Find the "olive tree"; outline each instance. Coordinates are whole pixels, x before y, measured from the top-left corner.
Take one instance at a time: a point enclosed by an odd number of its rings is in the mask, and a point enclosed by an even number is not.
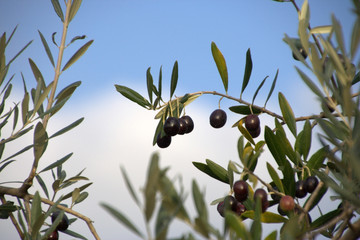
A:
[[[197,213],[194,219],[190,216],[184,204],[186,193],[183,186],[178,187],[168,175],[168,167],[161,168],[159,164],[159,155],[155,153],[151,158],[145,183],[142,189],[143,200],[141,200],[132,185],[124,166],[120,169],[131,196],[140,209],[146,225],[146,234],[121,211],[105,202],[101,203],[102,207],[142,239],[167,239],[169,227],[174,219],[179,219],[190,226],[191,230],[177,239],[194,239],[199,234],[207,239],[304,239],[312,239],[321,235],[327,238],[338,239],[357,239],[360,235],[360,222],[358,215],[360,204],[360,171],[360,132],[359,65],[357,52],[360,41],[360,3],[353,0],[355,19],[349,43],[345,42],[341,25],[336,16],[332,16],[332,25],[310,27],[309,3],[305,0],[300,9],[294,0],[277,1],[292,4],[298,13],[298,36],[292,38],[286,34],[283,39],[293,53],[293,57],[300,64],[295,66],[299,76],[311,91],[317,96],[317,104],[323,109],[318,114],[298,117],[287,100],[286,93],[278,92],[277,99],[281,112],[277,113],[266,107],[274,92],[277,80],[281,75],[281,69],[275,72],[266,100],[262,106],[254,105],[254,101],[268,77],[264,78],[255,91],[251,100],[243,99],[243,93],[251,82],[251,77],[253,62],[250,49],[246,52],[243,81],[239,96],[228,96],[228,73],[225,58],[215,43],[211,41],[211,51],[224,88],[224,92],[203,90],[179,96],[174,95],[178,81],[178,61],[174,63],[170,83],[170,98],[166,100],[162,83],[162,69],[160,68],[157,82],[153,77],[149,67],[146,72],[146,83],[148,96],[145,97],[127,86],[116,84],[115,88],[123,96],[148,110],[156,111],[155,118],[158,122],[152,142],[160,148],[171,148],[171,138],[191,132],[195,124],[189,116],[185,114],[185,108],[191,108],[191,103],[203,95],[212,95],[219,98],[219,108],[210,115],[210,125],[215,128],[223,127],[227,119],[226,111],[221,108],[221,101],[230,101],[235,103],[228,110],[233,114],[238,114],[238,121],[233,124],[235,131],[240,131],[241,135],[237,144],[239,159],[235,161],[229,161],[227,167],[210,160],[193,162],[194,167],[201,173],[226,184],[230,192],[225,196],[220,195],[210,203],[206,201],[196,181],[193,179],[191,192]],[[213,226],[208,216],[208,205],[216,205],[220,218],[224,217],[224,226]],[[281,228],[272,232],[267,236],[262,236],[262,229],[268,223],[280,223]],[[333,210],[324,212],[321,208],[320,202],[329,201],[340,200],[341,204],[333,204]],[[272,181],[267,183],[262,176],[258,176],[255,171],[258,166],[265,167]],[[262,130],[259,123],[264,115],[273,117],[273,125],[268,124]],[[263,159],[263,153],[267,148],[276,164],[271,164]],[[310,216],[315,207],[322,213],[315,220]],[[318,141],[321,147],[310,150],[314,145],[314,141]],[[269,210],[269,206],[279,206],[276,212]],[[256,140],[259,135],[265,140]],[[153,220],[155,229],[151,230]]]

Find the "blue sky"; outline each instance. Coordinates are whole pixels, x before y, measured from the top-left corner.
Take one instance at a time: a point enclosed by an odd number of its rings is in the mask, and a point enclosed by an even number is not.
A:
[[[210,129],[207,116],[217,107],[218,97],[204,96],[187,108],[187,113],[194,117],[195,125],[194,133],[175,140],[169,149],[161,150],[151,146],[152,138],[157,122],[153,120],[155,113],[147,111],[128,101],[115,91],[114,84],[126,85],[145,95],[145,70],[150,67],[155,80],[162,65],[164,89],[168,89],[173,63],[179,61],[179,80],[176,95],[203,90],[214,90],[223,92],[223,87],[211,54],[210,45],[213,40],[226,58],[229,75],[229,95],[239,96],[244,70],[246,50],[250,47],[254,66],[250,84],[242,97],[249,102],[257,86],[265,76],[270,75],[255,103],[262,105],[278,67],[280,71],[275,93],[267,106],[278,113],[276,92],[284,92],[297,116],[316,113],[320,108],[313,104],[314,96],[306,89],[293,67],[300,64],[292,59],[290,49],[282,40],[285,33],[292,37],[297,35],[297,14],[292,4],[267,0],[247,1],[217,1],[213,0],[183,1],[148,0],[136,1],[125,0],[121,1],[104,1],[83,1],[81,8],[69,27],[68,40],[78,35],[87,35],[86,41],[77,41],[66,49],[64,63],[82,44],[91,39],[96,40],[82,58],[62,74],[59,89],[81,79],[82,84],[66,107],[49,125],[49,131],[58,129],[85,115],[85,121],[80,127],[56,140],[49,147],[48,162],[41,163],[43,167],[69,152],[74,152],[74,159],[66,167],[75,174],[86,166],[88,175],[94,184],[89,190],[90,198],[76,210],[94,213],[89,214],[103,239],[110,239],[116,231],[127,239],[131,239],[135,236],[125,230],[99,207],[98,202],[105,201],[127,211],[134,221],[140,219],[138,213],[125,189],[118,166],[122,163],[128,170],[135,186],[140,187],[143,181],[148,161],[152,152],[159,151],[163,166],[171,166],[173,174],[183,174],[185,187],[190,191],[191,178],[195,175],[206,192],[208,202],[227,193],[227,188],[204,176],[192,166],[191,161],[203,161],[208,158],[225,165],[229,159],[237,161],[236,144],[239,134],[237,130],[229,127],[240,118],[229,112],[229,121],[223,130]],[[55,39],[60,40],[62,26],[49,1],[32,1],[19,0],[0,2],[0,31],[9,34],[17,24],[18,28],[7,53],[10,58],[30,40],[35,40],[26,51],[13,64],[9,74],[16,73],[14,81],[16,95],[21,99],[23,93],[20,72],[24,74],[28,87],[34,87],[35,82],[28,63],[28,58],[32,58],[40,69],[47,83],[53,80],[53,70],[42,46],[37,30],[41,31],[47,40],[56,59],[56,48],[51,42],[51,33],[58,32]],[[345,38],[348,42],[354,17],[351,12],[351,1],[327,0],[310,1],[311,26],[330,24],[332,12],[343,25]],[[22,175],[17,171],[21,162],[9,169],[8,176],[0,176],[0,182],[17,175],[16,180],[25,178],[27,170]],[[0,232],[8,234],[9,239],[16,234],[13,228],[1,223]],[[74,230],[78,229],[86,236],[90,236],[83,223],[75,223]],[[220,221],[214,207],[209,207],[215,223]],[[224,109],[237,103],[223,100],[222,105]],[[261,124],[273,123],[272,119],[264,117]],[[118,186],[118,191],[112,190],[109,186]],[[188,203],[191,209],[192,203],[190,197]],[[298,5],[302,6],[302,1],[297,1]]]

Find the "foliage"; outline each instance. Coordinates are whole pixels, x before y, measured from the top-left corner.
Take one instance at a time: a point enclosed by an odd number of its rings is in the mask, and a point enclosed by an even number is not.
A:
[[[7,136],[3,133],[0,143],[0,174],[6,174],[7,167],[15,163],[22,154],[29,151],[33,151],[32,165],[28,175],[24,181],[5,182],[0,184],[0,218],[5,219],[11,219],[21,239],[47,239],[57,228],[66,213],[75,216],[69,220],[70,225],[79,218],[86,221],[95,238],[99,239],[90,219],[72,209],[87,198],[88,194],[85,190],[93,183],[86,183],[74,188],[74,184],[90,180],[83,175],[83,170],[74,176],[67,176],[63,164],[71,158],[72,153],[68,153],[63,157],[54,161],[42,170],[38,169],[38,165],[52,139],[70,131],[82,122],[83,117],[53,133],[48,132],[47,125],[51,118],[60,111],[70,98],[81,82],[74,82],[60,91],[56,91],[61,74],[76,62],[92,44],[93,40],[87,42],[64,64],[62,59],[65,47],[68,26],[75,16],[81,5],[81,0],[66,1],[62,7],[58,0],[51,0],[53,7],[63,24],[62,38],[60,43],[56,42],[53,34],[52,40],[58,51],[56,63],[46,37],[38,30],[39,36],[48,57],[54,69],[54,79],[50,82],[45,79],[34,60],[29,57],[29,64],[36,81],[36,87],[28,90],[28,83],[21,73],[24,91],[23,99],[13,104],[8,103],[12,88],[12,81],[16,75],[7,76],[9,68],[13,61],[26,50],[32,41],[27,44],[10,60],[6,61],[6,50],[16,32],[16,27],[8,38],[4,32],[0,39],[0,80],[2,101],[0,107],[1,130],[10,130]],[[33,134],[33,141],[27,146],[8,156],[3,156],[6,145],[10,142],[18,140],[24,136]],[[85,239],[82,235],[71,230],[69,229],[61,231],[76,238]],[[85,39],[85,35],[74,37],[67,45],[73,44],[77,40]],[[53,183],[48,183],[43,180],[45,174],[53,177]],[[60,210],[60,214],[49,222],[51,214]],[[39,185],[43,193],[37,189],[33,190],[35,179]],[[19,187],[11,187],[14,182]],[[16,199],[17,203],[8,199],[10,198]]]
[[[322,107],[322,112],[316,115],[297,117],[286,98],[286,94],[279,92],[278,98],[281,114],[273,112],[265,107],[273,92],[280,71],[277,70],[263,107],[252,104],[267,78],[266,76],[256,90],[251,103],[242,99],[242,94],[250,82],[253,63],[250,48],[246,54],[246,61],[240,99],[228,95],[228,75],[225,58],[214,42],[211,43],[211,51],[226,93],[211,91],[200,91],[173,98],[178,80],[178,61],[175,62],[170,82],[170,99],[166,102],[163,97],[161,68],[157,87],[148,68],[146,76],[148,99],[129,87],[119,85],[115,85],[117,91],[128,99],[149,110],[157,110],[156,118],[159,122],[154,134],[153,145],[157,143],[157,137],[164,135],[163,126],[168,117],[180,117],[187,106],[197,98],[206,94],[219,96],[221,101],[225,99],[235,101],[237,105],[230,107],[231,112],[242,115],[234,125],[241,133],[238,144],[239,161],[231,161],[224,167],[208,159],[204,162],[193,162],[194,166],[203,173],[229,185],[229,195],[234,195],[233,185],[236,180],[259,181],[274,199],[269,202],[270,206],[278,204],[281,197],[287,195],[297,199],[296,181],[306,180],[308,176],[316,176],[320,181],[314,191],[310,193],[302,206],[298,200],[294,209],[284,215],[264,210],[262,204],[253,198],[254,190],[249,183],[249,196],[243,203],[247,210],[239,215],[225,206],[224,228],[220,230],[210,224],[204,195],[194,179],[191,192],[198,215],[192,220],[182,203],[185,197],[182,184],[178,191],[167,175],[168,168],[161,169],[158,164],[159,158],[158,154],[153,155],[148,170],[148,175],[142,192],[144,196],[142,204],[132,186],[124,168],[121,169],[126,184],[133,199],[142,211],[147,228],[147,236],[120,211],[105,203],[101,205],[114,217],[140,237],[151,239],[166,239],[170,223],[176,218],[188,224],[193,231],[177,239],[195,239],[194,231],[207,239],[261,239],[263,224],[274,223],[282,223],[281,229],[268,235],[264,239],[276,239],[278,235],[282,239],[311,239],[321,235],[328,238],[339,239],[355,239],[359,237],[360,225],[358,214],[360,207],[359,188],[360,176],[359,167],[360,151],[360,102],[358,84],[359,80],[358,63],[353,65],[359,45],[360,21],[360,3],[354,0],[354,12],[358,15],[353,28],[350,45],[345,44],[342,29],[338,20],[332,15],[332,25],[310,28],[310,14],[308,1],[305,0],[300,10],[294,1],[278,1],[292,3],[299,14],[298,37],[292,38],[285,34],[284,42],[289,45],[295,59],[302,63],[304,70],[300,67],[295,67],[300,77],[313,93],[317,96],[318,102]],[[264,140],[257,141],[244,125],[248,114],[269,115],[274,118],[274,126],[265,126],[263,132]],[[267,183],[253,172],[260,164],[265,165],[273,182]],[[319,202],[330,200],[341,200],[341,205],[328,212],[322,212]],[[270,152],[277,165],[259,160],[266,147]],[[317,219],[312,220],[308,217],[316,205],[321,214]],[[155,231],[152,235],[149,223],[157,209]],[[315,137],[323,146],[310,152]],[[228,196],[220,196],[210,204],[220,204]],[[251,221],[249,230],[244,221]],[[286,127],[292,136],[287,136]],[[305,70],[313,75],[305,74]]]

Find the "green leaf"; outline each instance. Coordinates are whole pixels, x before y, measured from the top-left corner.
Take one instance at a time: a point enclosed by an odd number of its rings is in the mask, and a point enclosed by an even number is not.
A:
[[[75,188],[72,193],[72,204],[74,204],[79,197],[80,195],[80,189],[79,188]]]
[[[311,170],[318,170],[323,164],[323,163],[326,158],[327,154],[329,150],[329,148],[330,147],[326,146],[320,149],[311,156],[306,166]]]
[[[51,88],[52,90],[53,84],[55,82],[51,82],[44,90],[43,92],[34,103],[33,115],[35,115],[36,111],[37,113],[38,111],[42,105],[44,101],[48,96],[50,92]],[[39,114],[41,114],[40,112]]]
[[[28,118],[29,102],[29,94],[27,91],[24,95],[24,97],[22,101],[22,119],[24,125],[26,123]]]
[[[276,240],[277,238],[277,230],[276,230],[272,232],[263,240]]]
[[[34,61],[30,58],[28,60],[34,76],[36,81],[38,82],[40,81],[43,87],[44,86],[45,86],[44,78],[43,77],[40,70],[38,68]]]
[[[55,99],[56,99],[56,101],[54,105],[60,105],[59,109],[58,109],[54,112],[51,113],[51,115],[53,115],[58,111],[61,109],[61,108],[72,95],[76,89],[78,87],[81,85],[81,81],[77,81],[69,85],[60,91],[57,95]],[[65,100],[66,98],[66,101],[62,101]]]
[[[7,166],[13,162],[15,162],[15,160],[11,160],[5,163],[0,166],[0,172],[6,168]]]
[[[82,0],[73,0],[70,8],[69,18],[69,22],[73,21],[72,20],[75,16],[77,12],[80,7]]]
[[[279,71],[279,70],[278,68],[272,84],[266,100],[264,105],[265,107],[272,94],[275,87]]]
[[[169,211],[168,211],[166,207],[164,202],[162,202],[158,211],[158,212],[155,224],[155,230],[156,240],[165,240],[169,225],[176,215]]]
[[[145,211],[145,213],[146,221],[149,222],[151,218],[155,208],[156,204],[156,195],[158,187],[158,183],[160,174],[159,163],[159,158],[158,154],[153,154],[151,158],[147,173],[147,178],[146,183],[144,189]]]
[[[326,26],[321,26],[313,27],[310,31],[309,33],[312,34],[327,34],[331,32],[332,30],[332,26],[330,25],[324,25]]]
[[[274,158],[278,165],[279,166],[283,166],[286,160],[284,152],[278,146],[283,143],[281,143],[278,141],[276,136],[268,126],[265,126],[265,135],[264,135],[267,146]]]
[[[125,86],[119,85],[115,85],[117,91],[125,97],[134,102],[145,108],[152,105],[145,99],[145,98],[135,91]]]
[[[44,37],[42,33],[38,30],[38,32],[40,36],[41,40],[46,52],[49,59],[53,67],[55,68],[54,60],[52,54],[48,45],[45,38]]]
[[[58,15],[62,22],[64,22],[64,16],[60,5],[58,0],[51,0],[53,7],[57,15]]]
[[[311,90],[318,96],[322,99],[324,98],[323,95],[322,91],[317,87],[314,83],[303,71],[296,67],[295,67],[298,73],[302,79]]]
[[[80,187],[79,186],[80,192],[87,188],[88,187],[94,183],[88,183],[84,185]],[[63,200],[67,199],[71,197],[72,197],[72,192],[69,193],[62,197]]]
[[[243,127],[242,124],[238,124],[238,128],[239,130],[242,134],[248,141],[254,145],[255,145],[255,143],[252,137],[248,131],[248,130]]]
[[[222,167],[216,163],[208,159],[206,159],[206,162],[208,166],[211,170],[218,178],[222,179],[223,182],[229,183],[229,179],[228,175],[227,170]]]
[[[32,148],[34,145],[29,145],[25,147],[16,153],[8,157],[0,162],[1,163],[2,163],[23,153]]]
[[[41,177],[39,176],[41,175],[37,175],[35,176],[39,184],[43,190],[48,199],[50,199],[48,191],[45,183]]]
[[[280,178],[274,168],[267,162],[266,165],[267,163],[267,168],[270,175],[277,188],[278,188],[280,192],[284,193],[285,192],[284,189],[282,182]]]
[[[225,59],[224,57],[214,42],[212,42],[211,45],[212,56],[213,56],[215,62],[220,75],[224,86],[225,91],[227,94],[228,88],[228,73]]]
[[[83,117],[79,119],[67,126],[58,131],[49,137],[49,139],[52,138],[56,137],[65,133],[69,131],[79,125],[84,119]]]
[[[158,92],[161,99],[162,91],[162,67],[160,67],[159,73],[158,88]]]
[[[201,193],[201,192],[196,181],[194,179],[192,182],[192,192],[193,198],[197,212],[198,212],[198,216],[203,219],[207,222],[208,216],[206,205],[206,204],[203,197],[203,193]]]
[[[221,178],[214,173],[207,164],[202,163],[198,162],[192,162],[194,166],[198,169],[211,177],[212,177],[218,180],[227,184],[228,184],[228,181]]]
[[[282,216],[281,215],[270,212],[265,212],[261,214],[260,221],[263,223],[283,223],[287,221],[287,219]],[[242,215],[242,217],[246,217],[252,219],[254,219],[255,215],[255,212],[252,210],[246,210]]]
[[[34,41],[32,40],[28,42],[15,56],[8,62],[7,66],[9,66],[22,52]]]
[[[351,42],[350,49],[351,57],[355,57],[357,50],[359,46],[360,40],[360,24],[359,17],[355,22],[354,20],[354,25],[352,31],[351,38]]]
[[[63,71],[64,71],[68,68],[80,58],[87,50],[93,42],[95,40],[90,40],[81,47],[69,60],[65,65],[62,70]]]
[[[172,97],[175,91],[177,85],[178,79],[178,63],[179,62],[175,61],[172,72],[171,80],[170,93],[170,98]]]
[[[241,99],[242,94],[247,86],[250,79],[251,74],[253,65],[251,57],[250,47],[247,51],[246,56],[246,62],[244,74],[242,86],[240,97]]]
[[[312,129],[309,120],[306,120],[303,131],[299,135],[296,140],[297,140],[299,148],[298,150],[300,154],[304,156],[304,160],[306,160],[310,150],[311,144],[311,135]]]
[[[134,190],[130,180],[124,167],[122,166],[120,166],[120,169],[125,182],[127,188],[130,194],[138,206],[140,206],[140,201],[139,201],[137,196]]]
[[[262,230],[261,221],[260,221],[262,209],[262,204],[260,199],[258,198],[255,203],[254,221],[253,222],[251,225],[250,231],[252,236],[254,240],[261,240]]]
[[[146,74],[147,88],[149,98],[151,105],[153,101],[152,95],[153,91],[153,78],[150,72],[150,66],[147,70]]]
[[[253,97],[252,101],[252,105],[253,105],[256,97],[259,91],[262,87],[268,77],[267,75],[260,84],[256,90]]]
[[[14,110],[13,108],[14,112],[13,127],[13,131],[15,130],[18,120],[19,111],[18,106],[19,105],[15,105]]]
[[[76,199],[75,204],[81,203],[83,201],[89,196],[89,193],[87,192],[84,192],[80,193],[79,197]]]
[[[284,95],[283,95],[280,91],[278,96],[279,98],[279,103],[284,120],[288,127],[295,137],[297,135],[295,118],[293,111],[290,106]]]
[[[45,150],[47,145],[48,137],[46,131],[41,122],[38,122],[35,128],[34,135],[34,154],[35,160],[33,161],[39,161],[40,157],[41,157]]]
[[[226,211],[225,214],[225,221],[229,228],[233,230],[240,239],[252,240],[252,236],[251,235],[247,230],[244,224],[240,218],[234,213],[230,211]]]
[[[341,209],[337,209],[332,211],[331,211],[323,215],[318,218],[313,222],[310,225],[310,227],[315,229],[320,227],[327,223],[342,213],[343,210]]]
[[[295,184],[294,171],[289,162],[290,161],[285,160],[284,163],[284,165],[282,170],[284,178],[283,182],[287,184],[285,185],[284,186],[285,194],[287,195],[294,196],[295,194]]]
[[[83,236],[78,233],[72,231],[68,229],[62,232],[68,235],[76,238],[79,239],[87,240],[87,238]]]
[[[71,153],[67,155],[53,163],[46,167],[42,170],[39,173],[47,171],[52,169],[63,164],[64,163],[74,154],[72,153]]]
[[[251,111],[249,106],[245,105],[236,105],[238,106],[233,106],[229,107],[229,110],[235,113],[241,114],[243,115],[247,115],[251,114]],[[261,110],[257,108],[256,109],[253,105],[252,109],[254,114],[258,114],[261,113]]]
[[[32,201],[31,208],[31,226],[33,227],[36,221],[40,216],[42,212],[41,205],[41,199],[38,191],[36,191],[34,195],[34,197]]]

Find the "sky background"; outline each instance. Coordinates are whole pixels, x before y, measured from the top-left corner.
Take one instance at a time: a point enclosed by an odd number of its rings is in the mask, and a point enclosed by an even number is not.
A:
[[[207,203],[228,193],[229,187],[212,179],[194,168],[191,161],[203,162],[208,158],[226,167],[228,160],[239,161],[236,146],[240,133],[230,126],[242,117],[230,112],[227,108],[237,103],[224,99],[220,105],[228,114],[228,122],[223,129],[212,129],[208,122],[209,115],[218,105],[219,97],[207,95],[199,98],[185,110],[193,119],[196,127],[191,134],[174,137],[170,148],[160,149],[151,144],[157,122],[154,118],[156,112],[146,110],[124,98],[114,89],[114,84],[126,85],[146,96],[146,71],[149,66],[154,79],[158,79],[159,69],[162,65],[164,98],[167,99],[172,68],[175,61],[179,62],[179,81],[175,95],[180,96],[184,94],[204,90],[224,92],[221,80],[211,54],[210,44],[214,41],[225,57],[229,75],[229,95],[239,97],[244,71],[246,50],[250,47],[253,61],[253,70],[250,83],[243,95],[244,100],[251,101],[254,91],[265,76],[270,76],[254,104],[263,105],[277,69],[279,69],[279,75],[275,91],[267,106],[278,114],[277,92],[283,92],[294,110],[296,117],[320,112],[320,107],[316,104],[314,95],[308,91],[293,67],[301,64],[292,59],[290,49],[282,40],[285,33],[292,37],[297,37],[298,16],[291,3],[280,3],[268,0],[244,1],[187,0],[181,1],[148,0],[131,1],[109,1],[83,1],[78,13],[69,26],[68,41],[76,36],[87,35],[85,40],[75,42],[66,49],[64,56],[64,64],[87,40],[94,39],[94,42],[82,58],[61,75],[58,90],[76,81],[82,81],[81,85],[64,108],[51,119],[48,128],[49,135],[81,117],[85,117],[85,121],[74,130],[51,141],[39,166],[39,170],[73,151],[73,157],[63,165],[69,177],[86,168],[84,173],[94,184],[86,190],[91,194],[83,203],[73,209],[83,213],[95,221],[95,227],[102,239],[136,239],[135,235],[128,231],[99,206],[99,202],[106,202],[124,211],[141,229],[145,230],[140,213],[127,191],[118,166],[123,165],[137,190],[143,185],[150,156],[154,151],[160,154],[161,166],[170,166],[170,176],[182,175],[185,188],[190,194],[192,178],[196,178],[201,188],[206,191]],[[60,42],[62,27],[61,22],[54,11],[50,1],[0,0],[0,31],[9,35],[17,24],[18,28],[6,52],[8,60],[28,42],[34,40],[27,50],[12,64],[8,77],[15,73],[12,101],[21,101],[23,94],[20,72],[24,74],[28,88],[35,87],[35,81],[28,62],[29,57],[37,64],[48,84],[54,77],[53,69],[41,43],[38,30],[42,32],[49,44],[55,60],[57,56],[56,48],[51,41],[51,34],[57,31],[56,40]],[[328,25],[331,21],[331,13],[335,14],[343,27],[345,39],[348,44],[354,17],[351,11],[351,0],[318,0],[310,2],[311,26]],[[0,174],[0,182],[25,179],[31,166],[32,154],[30,150]],[[15,239],[17,234],[10,221],[1,220],[0,229],[2,239]],[[272,157],[266,152],[261,156],[256,172],[266,180],[270,179],[266,171],[265,162],[273,163]],[[32,142],[30,135],[8,146],[3,156],[7,156]],[[85,223],[77,221],[70,228],[92,239]],[[220,226],[222,221],[214,206],[208,206],[212,224]],[[170,236],[178,236],[188,228],[177,222],[170,230]],[[273,120],[262,114],[261,119],[262,130],[266,125],[273,126]],[[195,216],[191,195],[185,202],[191,215]],[[265,232],[270,233],[275,226],[265,227]],[[62,233],[59,239],[72,239]],[[44,174],[43,178],[51,180],[50,175]],[[296,1],[300,7],[303,1]],[[311,150],[316,150],[316,143]]]

